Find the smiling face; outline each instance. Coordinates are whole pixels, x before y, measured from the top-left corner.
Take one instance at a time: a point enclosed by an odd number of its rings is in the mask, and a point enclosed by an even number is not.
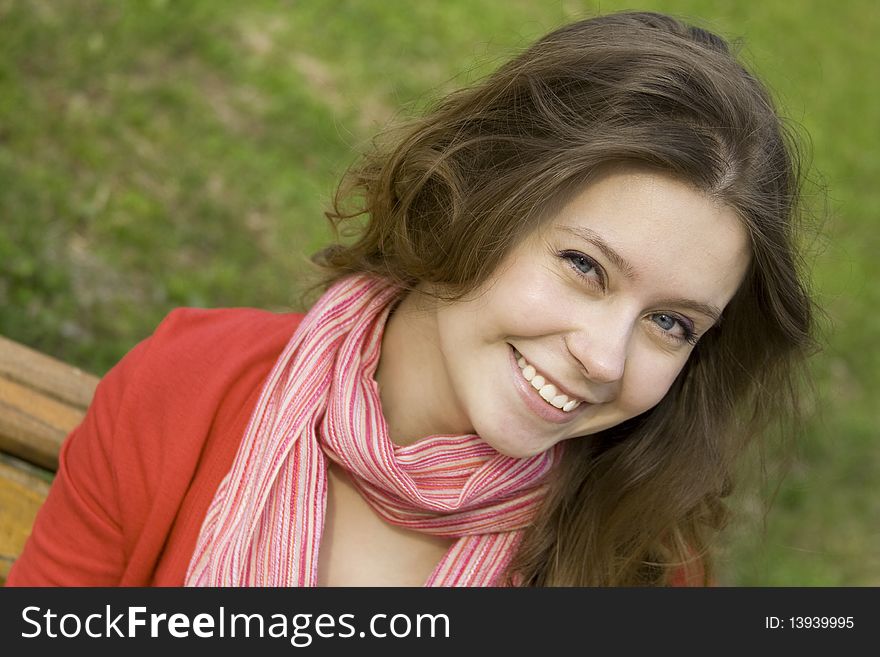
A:
[[[510,456],[524,457],[540,453],[562,440],[584,436],[612,427],[655,406],[666,394],[702,334],[709,330],[744,278],[750,257],[745,229],[731,209],[719,206],[690,186],[670,176],[645,169],[616,168],[597,176],[534,233],[510,252],[493,277],[461,301],[438,304],[429,312],[417,312],[405,301],[390,319],[382,349],[400,349],[386,361],[402,375],[396,376],[381,363],[377,375],[389,428],[412,438],[433,433],[477,433],[495,449]]]

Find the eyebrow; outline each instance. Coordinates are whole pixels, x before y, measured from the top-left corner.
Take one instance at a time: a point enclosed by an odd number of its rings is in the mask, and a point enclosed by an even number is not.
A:
[[[572,234],[596,246],[629,280],[637,280],[637,277],[631,264],[621,256],[599,235],[586,227],[560,226],[559,228],[564,231]]]
[[[598,234],[586,227],[564,226],[557,227],[593,245],[601,251],[615,266],[620,271],[630,280],[638,280],[633,266],[617,252]],[[687,308],[709,317],[717,324],[720,320],[722,312],[717,306],[683,298],[669,298],[658,301],[659,305],[677,306]]]

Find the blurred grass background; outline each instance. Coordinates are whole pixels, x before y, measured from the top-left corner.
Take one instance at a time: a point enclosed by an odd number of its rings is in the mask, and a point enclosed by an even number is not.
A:
[[[117,2],[90,0],[0,0],[0,333],[101,375],[175,306],[253,306],[276,310],[295,308],[305,257],[329,240],[323,211],[341,173],[384,124],[489,71],[552,27],[588,15],[634,7],[624,2],[530,2],[523,0],[224,2],[212,0]],[[878,259],[880,89],[876,85],[880,55],[880,10],[873,0],[820,1],[644,0],[635,8],[674,13],[730,37],[745,37],[744,60],[774,88],[784,112],[812,137],[813,179],[828,184],[830,218],[814,266],[816,291],[831,320],[825,352],[814,361],[821,402],[801,440],[794,464],[763,524],[763,497],[754,493],[738,497],[739,519],[725,536],[719,582],[734,585],[880,585],[880,449],[878,445],[878,352],[874,344],[880,334]],[[821,184],[808,188],[808,201],[821,211]]]

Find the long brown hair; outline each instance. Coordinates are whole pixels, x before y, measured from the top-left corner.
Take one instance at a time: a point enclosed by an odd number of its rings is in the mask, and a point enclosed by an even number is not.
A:
[[[692,571],[704,583],[712,578],[710,544],[729,516],[723,499],[732,491],[735,462],[747,445],[777,419],[790,428],[798,415],[806,358],[814,349],[814,310],[796,244],[804,163],[797,138],[776,110],[769,92],[737,59],[726,41],[712,33],[658,13],[624,12],[578,21],[548,34],[483,81],[445,97],[423,117],[408,121],[346,173],[328,216],[336,229],[354,229],[355,240],[331,246],[312,258],[324,273],[323,286],[351,272],[374,272],[411,289],[420,282],[439,283],[456,300],[486,281],[512,247],[541,224],[551,208],[600,166],[618,161],[667,170],[738,213],[751,238],[751,265],[743,283],[716,326],[702,337],[664,399],[648,412],[583,440],[567,440],[565,461],[551,483],[543,511],[528,530],[509,570],[510,581],[525,585],[662,585],[681,564],[699,563]]]

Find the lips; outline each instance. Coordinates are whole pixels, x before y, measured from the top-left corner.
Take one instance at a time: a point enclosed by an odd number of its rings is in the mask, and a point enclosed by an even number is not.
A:
[[[511,344],[509,352],[509,359],[511,366],[511,372],[514,377],[514,386],[524,404],[536,415],[545,421],[557,424],[563,424],[571,421],[591,405],[581,400],[575,400],[559,392],[555,385],[542,382],[541,389],[552,386],[552,390],[545,390],[544,396],[524,377],[523,371],[518,362],[520,356]],[[576,402],[567,412],[551,404],[553,400],[561,395],[566,397],[565,403]],[[553,393],[550,400],[545,399]],[[557,403],[563,400],[557,399]],[[536,372],[535,376],[539,376]]]
[[[553,406],[566,412],[570,412],[580,405],[583,401],[569,395],[556,385],[550,382],[544,374],[540,372],[531,364],[514,348],[514,353],[524,379],[529,382],[531,386],[537,390],[540,397]]]

